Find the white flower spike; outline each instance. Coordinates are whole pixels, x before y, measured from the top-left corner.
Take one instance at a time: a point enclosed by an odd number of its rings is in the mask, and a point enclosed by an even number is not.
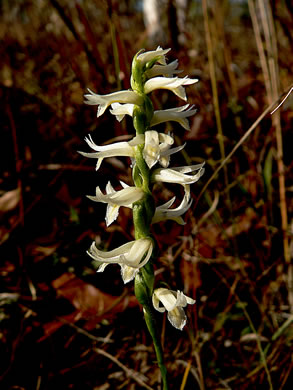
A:
[[[98,105],[97,117],[101,116],[105,111],[111,104],[116,102],[125,103],[130,103],[140,105],[143,103],[143,99],[140,95],[133,91],[127,91],[127,90],[115,92],[110,94],[104,95],[100,95],[96,94],[89,89],[88,88],[89,94],[85,94],[85,103],[91,105]]]
[[[95,242],[93,242],[88,252],[89,256],[98,262],[98,267],[97,272],[103,272],[105,268],[108,264],[119,264],[121,268],[122,278],[125,284],[129,282],[129,281],[133,280],[139,269],[145,265],[149,260],[151,256],[153,249],[153,243],[152,239],[148,238],[144,238],[135,240],[125,244],[111,251],[106,252],[98,250],[96,246]]]
[[[183,307],[185,307],[189,304],[194,304],[196,301],[188,297],[178,290],[177,292],[166,288],[159,288],[154,291],[152,298],[153,305],[156,310],[160,312],[168,311],[168,319],[173,326],[181,331],[185,325],[187,320]],[[159,305],[161,301],[163,307]]]

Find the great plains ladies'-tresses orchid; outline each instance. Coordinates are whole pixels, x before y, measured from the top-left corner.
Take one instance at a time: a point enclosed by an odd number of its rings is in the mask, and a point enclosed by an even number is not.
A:
[[[167,310],[169,322],[178,329],[182,330],[186,323],[186,316],[183,307],[196,302],[179,291],[174,291],[167,288],[154,288],[156,283],[154,270],[158,245],[152,236],[151,225],[169,219],[183,225],[185,223],[182,216],[191,207],[190,185],[198,181],[204,172],[203,164],[169,168],[170,156],[183,149],[185,145],[174,146],[174,139],[172,135],[157,131],[154,127],[166,121],[178,122],[186,131],[190,129],[188,118],[195,114],[196,110],[188,104],[178,107],[155,111],[150,96],[155,89],[169,90],[182,99],[186,100],[185,87],[196,83],[199,80],[186,77],[181,78],[177,76],[180,72],[177,68],[178,64],[177,60],[167,64],[166,57],[170,49],[156,48],[156,50],[138,53],[133,57],[130,83],[132,90],[120,91],[105,95],[99,95],[89,90],[89,94],[85,95],[87,104],[98,106],[97,116],[101,116],[110,105],[110,112],[120,121],[128,114],[132,119],[136,134],[130,141],[100,146],[95,144],[90,135],[85,140],[94,153],[80,152],[84,156],[97,159],[97,170],[104,158],[117,156],[131,158],[132,178],[134,186],[129,186],[121,181],[122,189],[117,190],[108,182],[105,194],[96,186],[96,196],[88,196],[92,201],[107,203],[106,223],[107,227],[116,220],[121,206],[130,208],[133,214],[134,234],[136,239],[107,252],[99,250],[94,241],[87,253],[93,259],[98,272],[103,272],[109,264],[118,264],[121,268],[122,279],[125,284],[134,279],[136,297],[142,306],[147,326],[152,336],[163,381],[163,389],[168,390],[166,371],[163,359],[163,353],[155,322],[154,309],[161,312]],[[156,208],[153,188],[159,182],[173,183],[182,185],[184,189],[184,197],[178,206],[174,207],[175,197]],[[159,163],[163,168],[155,167]]]

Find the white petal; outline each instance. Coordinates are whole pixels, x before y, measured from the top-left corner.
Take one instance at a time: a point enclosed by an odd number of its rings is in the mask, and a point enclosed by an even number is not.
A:
[[[184,100],[186,100],[185,90],[184,90],[183,86],[192,84],[197,83],[198,79],[181,78],[173,77],[175,78],[160,77],[156,77],[151,79],[147,80],[144,86],[144,92],[147,94],[151,92],[156,89],[166,89],[170,90],[176,94],[176,95]]]
[[[153,248],[153,244],[151,239],[147,238],[145,239],[140,239],[135,241],[134,244],[128,253],[124,255],[124,254],[121,255],[120,262],[129,266],[136,268],[140,268],[146,264],[150,258],[152,253]]]
[[[169,169],[171,168],[163,169],[165,168],[156,169],[153,173],[152,177],[155,181],[159,181],[172,183],[183,184],[190,184],[194,183],[200,179],[204,172],[203,164],[200,164],[196,166],[186,167],[180,167]],[[196,170],[200,171],[194,175],[187,175],[184,173],[190,173]],[[192,167],[197,167],[193,170]]]
[[[176,292],[175,295],[173,291],[166,288],[157,288],[154,293],[158,299],[159,299],[166,309],[167,311],[172,310],[173,310],[176,305]]]
[[[155,165],[158,160],[160,156],[159,137],[159,136],[158,132],[154,131],[150,130],[152,131],[146,131],[145,134],[145,146],[143,152],[143,156],[145,161],[150,169]]]
[[[115,263],[117,263],[117,259],[118,261],[122,253],[127,253],[133,245],[133,241],[130,242],[125,244],[111,251],[100,251],[96,246],[95,242],[93,242],[91,246],[87,252],[89,256],[96,260],[100,262]],[[111,259],[111,261],[107,260]]]
[[[144,197],[144,193],[143,189],[135,187],[127,187],[115,192],[104,195],[101,191],[99,187],[96,187],[96,196],[86,196],[90,199],[97,202],[108,203],[114,205],[124,206],[127,207],[137,201],[142,199]]]
[[[124,264],[120,264],[121,268],[121,274],[123,281],[125,284],[133,280],[138,272],[139,272],[139,268],[135,268],[128,266]]]
[[[135,157],[135,151],[132,145],[128,142],[119,142],[107,145],[100,146],[94,143],[90,135],[85,140],[91,148],[96,151],[92,153],[82,152],[78,151],[82,155],[89,158],[96,158],[98,159],[96,167],[96,170],[98,170],[104,158],[121,156],[128,157]]]
[[[119,214],[119,210],[120,206],[116,205],[108,204],[107,207],[105,221],[106,221],[106,225],[107,227],[111,225],[117,218]]]
[[[155,309],[160,312],[165,312],[166,309],[165,308],[160,306],[160,301],[156,294],[156,290],[157,291],[156,289],[152,296],[152,302]]]
[[[138,61],[143,65],[150,61],[154,60],[156,58],[159,63],[165,64],[165,54],[166,54],[172,49],[166,49],[164,50],[159,47],[154,51],[150,51],[144,52],[138,55],[137,57],[137,61]]]
[[[190,186],[188,185],[184,185],[185,193],[184,197],[181,203],[177,208],[172,209],[168,208],[171,207],[175,199],[175,197],[171,199],[172,200],[156,208],[155,213],[152,220],[152,223],[156,223],[165,220],[169,219],[174,221],[181,225],[184,225],[185,223],[182,218],[181,215],[185,213],[190,207],[192,203],[192,200],[190,200]]]
[[[85,97],[86,98],[85,103],[91,105],[98,105],[98,109],[97,114],[98,117],[102,115],[110,104],[117,102],[124,103],[129,103],[139,105],[143,103],[143,98],[133,91],[120,91],[105,95],[100,95],[96,94],[89,89],[88,90],[90,94],[86,94]]]
[[[165,156],[169,156],[177,152],[182,150],[185,147],[186,143],[185,143],[182,145],[178,146],[174,148],[168,149],[164,151],[161,152],[161,156],[163,157]]]
[[[168,121],[174,121],[178,122],[181,126],[187,130],[190,130],[189,123],[187,119],[186,118],[195,114],[198,111],[195,109],[191,109],[194,107],[192,106],[189,107],[189,104],[176,108],[155,111],[153,117],[151,121],[151,126],[154,126],[160,123],[162,123]]]
[[[145,72],[146,76],[149,78],[155,77],[158,76],[172,77],[174,74],[178,74],[182,72],[181,70],[176,70],[176,69],[178,65],[178,61],[176,58],[176,60],[172,62],[167,65],[155,65],[150,69]]]

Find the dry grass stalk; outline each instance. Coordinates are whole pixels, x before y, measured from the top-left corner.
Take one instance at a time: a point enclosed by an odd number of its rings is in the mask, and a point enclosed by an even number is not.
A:
[[[276,40],[276,36],[270,4],[266,1],[260,0],[258,2],[267,55],[265,54],[264,43],[262,39],[257,17],[256,7],[253,0],[249,0],[248,3],[252,21],[256,42],[266,87],[268,103],[270,103],[278,97],[279,93],[279,89],[278,56]],[[282,133],[279,110],[272,117],[272,122],[276,132],[277,156],[277,164],[279,185],[280,207],[283,238],[283,250],[285,262],[288,267],[288,274],[292,276],[292,266],[290,263],[290,257],[288,235],[288,221],[286,200],[285,177],[285,169],[283,159],[283,148]],[[293,311],[293,289],[290,281],[292,278],[287,279],[288,291],[288,297],[291,314]]]

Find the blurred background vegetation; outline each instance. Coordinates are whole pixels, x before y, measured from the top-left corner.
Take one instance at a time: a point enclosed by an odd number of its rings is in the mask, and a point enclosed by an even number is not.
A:
[[[197,300],[197,304],[188,308],[188,323],[182,332],[173,329],[162,315],[157,315],[172,389],[288,389],[292,372],[293,311],[292,242],[292,132],[293,116],[291,95],[273,116],[267,114],[200,195],[201,190],[223,160],[267,107],[286,91],[292,83],[293,6],[291,0],[223,0],[145,0],[0,0],[0,115],[1,119],[0,232],[0,389],[53,390],[161,389],[151,340],[146,329],[141,311],[133,295],[133,284],[123,285],[118,267],[110,266],[101,274],[97,274],[86,251],[94,239],[103,248],[113,248],[132,238],[131,211],[122,208],[117,223],[105,230],[105,205],[91,202],[85,195],[93,194],[97,185],[103,188],[109,180],[116,186],[121,179],[130,184],[129,160],[108,158],[97,173],[94,160],[84,159],[77,151],[87,149],[83,138],[90,133],[97,144],[123,140],[133,131],[131,121],[117,122],[109,112],[97,119],[95,107],[83,105],[83,96],[87,87],[102,95],[129,87],[131,59],[140,48],[153,49],[158,45],[172,48],[168,60],[178,58],[182,74],[200,78],[200,83],[187,89],[188,101],[198,107],[198,112],[191,120],[191,132],[186,132],[175,123],[157,126],[159,130],[175,132],[177,145],[187,141],[185,152],[172,159],[174,165],[206,161],[206,174],[192,188],[194,201],[183,227],[170,222],[154,226],[154,234],[160,245],[160,257],[156,265],[157,278],[168,282],[173,289],[180,289]],[[173,107],[181,103],[168,92],[154,93],[156,109]],[[158,204],[180,194],[177,186],[156,186],[156,195]]]

